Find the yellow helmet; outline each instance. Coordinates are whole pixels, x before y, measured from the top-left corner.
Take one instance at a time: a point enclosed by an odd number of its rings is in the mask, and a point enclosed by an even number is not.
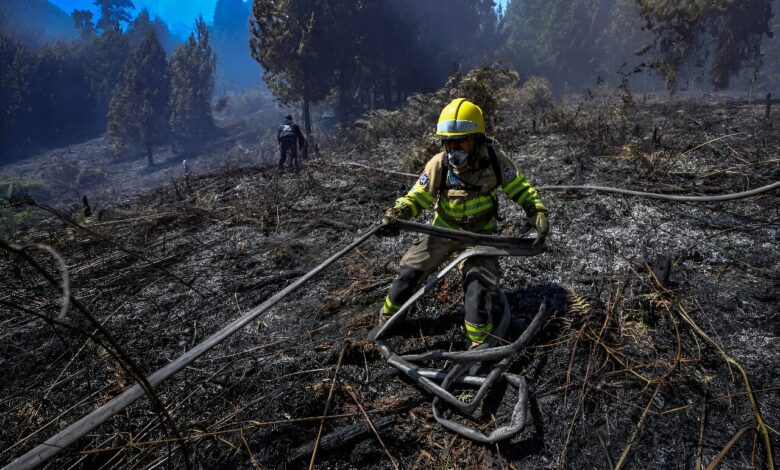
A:
[[[443,108],[438,121],[436,134],[443,137],[445,140],[449,138],[462,138],[472,134],[481,133],[485,133],[485,125],[482,111],[478,106],[464,98],[457,98]]]

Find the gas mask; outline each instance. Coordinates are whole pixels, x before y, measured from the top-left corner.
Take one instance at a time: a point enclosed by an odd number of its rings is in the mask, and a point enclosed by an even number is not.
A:
[[[459,169],[463,168],[468,162],[469,158],[469,154],[462,150],[457,149],[452,151],[448,152],[447,156],[449,164],[454,168]]]

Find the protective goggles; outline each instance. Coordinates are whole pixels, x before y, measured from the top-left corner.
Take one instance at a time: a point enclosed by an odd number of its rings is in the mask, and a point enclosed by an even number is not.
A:
[[[460,144],[467,141],[468,140],[468,136],[464,137],[446,137],[441,139],[442,143],[444,144],[448,143],[455,144]]]

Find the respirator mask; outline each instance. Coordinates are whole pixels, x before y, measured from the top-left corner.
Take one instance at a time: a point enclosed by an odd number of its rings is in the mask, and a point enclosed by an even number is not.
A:
[[[447,156],[449,164],[454,168],[459,169],[464,167],[468,162],[469,158],[469,154],[462,150],[458,149],[447,152]]]

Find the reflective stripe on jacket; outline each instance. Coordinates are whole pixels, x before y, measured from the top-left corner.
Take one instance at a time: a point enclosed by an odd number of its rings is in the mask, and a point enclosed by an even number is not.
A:
[[[428,162],[419,179],[408,192],[397,200],[395,205],[403,208],[406,216],[415,217],[424,209],[434,209],[435,213],[433,222],[433,226],[478,232],[493,232],[497,226],[495,205],[497,200],[497,192],[498,182],[496,173],[491,164],[488,150],[486,144],[479,147],[479,157],[476,168],[468,167],[457,171],[449,166],[446,177],[447,182],[442,182],[446,153],[442,152],[436,155]],[[512,161],[501,151],[495,150],[499,170],[501,174],[502,188],[508,198],[521,205],[529,216],[538,211],[546,210],[536,191]]]

